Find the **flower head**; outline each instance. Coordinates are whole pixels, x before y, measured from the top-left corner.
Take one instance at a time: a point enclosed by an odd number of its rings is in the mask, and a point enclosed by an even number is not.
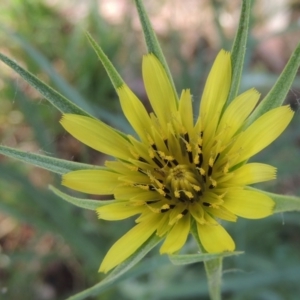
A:
[[[278,137],[288,125],[293,115],[289,105],[270,110],[246,128],[245,122],[258,103],[259,95],[255,89],[248,90],[239,96],[224,110],[231,83],[231,60],[229,52],[221,51],[216,58],[207,80],[201,101],[199,114],[194,121],[195,112],[192,107],[192,98],[189,90],[183,90],[178,103],[163,66],[153,54],[146,55],[143,60],[142,70],[145,88],[154,112],[149,115],[140,101],[126,84],[117,89],[123,111],[125,115],[137,134],[138,138],[123,135],[101,122],[84,116],[65,114],[60,122],[64,128],[80,141],[97,150],[115,157],[116,161],[106,161],[104,170],[84,170],[71,172],[63,176],[63,185],[89,194],[114,195],[116,202],[97,208],[99,218],[106,220],[119,220],[135,216],[137,224],[114,244],[103,260],[100,270],[106,272],[119,264],[131,255],[153,234],[165,238],[159,252],[171,254],[181,249],[187,240],[192,221],[196,223],[200,241],[207,252],[213,253],[234,250],[235,244],[218,220],[236,221],[238,216],[251,219],[262,218],[272,214],[274,203],[272,199],[261,193],[245,189],[245,186],[274,179],[276,175],[276,169],[272,166],[260,163],[247,163],[248,159],[263,149]]]

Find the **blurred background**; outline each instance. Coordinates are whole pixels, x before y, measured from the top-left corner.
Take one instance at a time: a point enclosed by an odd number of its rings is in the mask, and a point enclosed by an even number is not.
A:
[[[131,129],[122,115],[116,94],[105,72],[83,34],[88,30],[108,55],[127,83],[148,106],[141,76],[141,59],[146,50],[134,2],[129,0],[101,0],[95,1],[65,0],[1,0],[0,27],[0,50],[83,108],[113,126],[130,133]],[[0,299],[16,300],[23,299],[51,300],[63,299],[95,284],[105,276],[96,272],[107,250],[133,223],[133,219],[115,223],[99,220],[94,212],[80,209],[66,203],[47,190],[49,183],[60,188],[60,178],[43,170],[0,156]],[[237,225],[228,224],[227,228],[236,241],[237,250],[245,251],[244,255],[224,259],[223,299],[268,300],[299,299],[300,291],[300,213],[276,214],[264,220],[250,221],[239,219]],[[155,0],[144,2],[174,77],[177,89],[191,88],[196,107],[209,69],[220,48],[230,50],[238,23],[241,1],[197,0]],[[66,133],[58,123],[61,114],[47,103],[45,99],[1,62],[0,83],[0,143],[26,151],[34,152],[75,161],[101,165],[107,158],[85,146]],[[300,0],[254,1],[241,91],[254,87],[264,95],[270,90],[300,39]],[[119,282],[100,294],[97,299],[145,300],[180,299],[208,299],[203,264],[175,267],[155,249]],[[282,136],[254,160],[277,166],[278,179],[260,186],[269,191],[300,196],[300,125],[300,116],[298,111],[292,123]],[[286,100],[296,108],[300,102],[300,76],[298,75]],[[185,249],[186,253],[195,253],[195,246],[191,240]]]

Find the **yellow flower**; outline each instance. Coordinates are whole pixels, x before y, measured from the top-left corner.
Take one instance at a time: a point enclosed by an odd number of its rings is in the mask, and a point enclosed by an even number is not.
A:
[[[159,253],[173,253],[181,249],[187,240],[192,221],[196,223],[200,241],[207,252],[214,253],[235,250],[234,241],[217,220],[236,221],[238,216],[253,219],[262,218],[272,214],[274,203],[272,199],[261,193],[244,189],[247,185],[275,179],[277,170],[272,166],[260,163],[246,163],[248,159],[263,149],[278,137],[288,125],[294,114],[288,106],[276,108],[264,114],[247,128],[242,127],[258,102],[259,94],[255,89],[248,90],[239,96],[223,111],[231,83],[231,61],[230,54],[222,50],[217,57],[207,80],[201,101],[199,116],[194,120],[195,114],[192,107],[192,97],[189,90],[183,90],[178,103],[163,66],[153,54],[146,55],[143,60],[142,70],[145,88],[154,112],[149,115],[142,104],[126,84],[117,89],[123,111],[139,138],[122,135],[100,121],[80,115],[65,114],[61,121],[62,126],[81,142],[101,152],[116,157],[116,161],[105,161],[106,170],[84,170],[71,172],[63,176],[63,185],[79,191],[91,194],[114,195],[116,201],[112,204],[97,208],[99,218],[106,220],[120,220],[137,215],[136,225],[115,243],[105,257],[100,267],[100,271],[107,272],[125,260],[132,254],[153,234],[165,238]]]

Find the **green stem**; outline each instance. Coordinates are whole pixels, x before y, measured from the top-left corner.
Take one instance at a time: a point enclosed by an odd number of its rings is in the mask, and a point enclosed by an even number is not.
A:
[[[221,300],[221,295],[222,273],[222,262],[223,258],[221,258],[223,257],[217,258],[206,261],[204,261],[204,265],[205,267],[208,284],[209,293],[210,297],[210,300]],[[200,252],[206,252],[203,248],[199,238],[198,233],[195,222],[194,222],[191,227],[191,232],[195,239],[199,247]]]
[[[218,259],[214,259],[204,262],[208,284],[210,299],[213,300],[221,300],[221,293],[222,273],[222,258],[216,258]]]

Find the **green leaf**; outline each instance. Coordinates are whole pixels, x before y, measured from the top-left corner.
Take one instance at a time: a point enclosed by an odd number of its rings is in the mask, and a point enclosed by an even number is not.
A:
[[[55,85],[66,97],[70,99],[81,108],[91,114],[95,111],[91,104],[86,101],[79,93],[76,89],[75,89],[61,76],[57,72],[53,67],[48,59],[40,52],[36,49],[21,36],[18,34],[0,25],[0,29],[3,29],[7,35],[8,35],[21,46],[22,50],[24,50],[41,69],[48,74],[50,79],[52,80]]]
[[[285,99],[287,94],[288,93],[300,66],[300,43],[299,43],[290,58],[287,64],[273,87],[250,116],[246,122],[244,128],[248,127],[250,125],[263,114],[274,108],[281,106]]]
[[[42,146],[44,151],[51,152],[55,152],[55,145],[49,141],[51,140],[49,133],[49,127],[46,127],[46,124],[43,123],[39,108],[34,102],[29,100],[25,93],[21,90],[20,86],[13,80],[9,79],[4,82],[11,86],[17,96],[13,99],[20,109],[25,117],[26,121],[30,126],[34,133],[36,140],[40,146]]]
[[[237,251],[236,252],[232,252],[212,253],[200,253],[196,254],[180,255],[170,255],[169,258],[171,262],[175,265],[182,265],[191,264],[199,262],[204,262],[209,260],[237,255],[239,255],[245,253],[241,251]]]
[[[10,59],[6,56],[0,53],[0,58],[4,63],[10,67],[16,72],[33,87],[38,91],[54,106],[63,113],[69,113],[81,115],[86,116],[93,118],[92,116],[73,103],[46,84],[40,80],[35,76],[29,72],[24,69],[15,62]]]
[[[0,145],[0,154],[13,158],[17,159],[23,162],[31,164],[58,174],[63,174],[67,173],[71,171],[86,169],[102,169],[102,167],[86,164],[69,161],[55,158],[48,156],[32,153],[26,152],[9,147],[4,146]]]
[[[287,195],[281,195],[273,193],[268,192],[250,187],[247,187],[247,189],[257,191],[262,193],[272,198],[275,203],[274,213],[278,213],[296,211],[300,211],[300,197],[291,196]]]
[[[243,0],[240,17],[238,29],[235,38],[232,48],[231,52],[232,64],[232,79],[230,91],[224,109],[235,99],[238,94],[239,90],[242,73],[246,48],[247,39],[249,27],[249,21],[251,10],[251,0]]]
[[[98,200],[84,199],[71,196],[62,192],[54,187],[50,185],[49,188],[52,192],[64,200],[76,206],[86,209],[93,210],[93,211],[97,209],[98,207],[103,206],[117,202],[114,200],[104,200],[102,201]]]
[[[135,265],[152,249],[160,242],[161,238],[154,234],[132,255],[126,260],[121,264],[114,269],[108,276],[99,283],[90,288],[87,289],[75,295],[68,298],[67,300],[78,300],[85,299],[89,297],[98,295],[101,291],[105,289],[119,278],[129,270]]]
[[[116,117],[116,112],[114,114],[104,107],[101,107],[101,109],[95,109],[94,105],[86,101],[86,99],[59,74],[56,71],[51,64],[44,55],[30,45],[26,40],[16,33],[12,32],[0,25],[0,29],[3,29],[6,33],[12,37],[12,39],[19,43],[20,46],[49,77],[55,85],[68,99],[72,99],[72,101],[82,109],[91,115],[95,115],[105,122],[114,125],[118,128],[127,129],[125,130],[130,131],[130,127],[125,119],[122,114]]]
[[[117,89],[123,85],[124,83],[123,79],[121,77],[111,62],[101,48],[92,37],[88,32],[86,32],[86,36],[87,38],[97,55],[105,69],[115,89]]]
[[[136,5],[139,16],[143,31],[147,47],[149,53],[153,53],[159,60],[163,66],[171,83],[174,93],[176,99],[178,100],[178,97],[173,79],[167,63],[155,33],[152,27],[147,14],[142,0],[135,0],[135,5]]]

